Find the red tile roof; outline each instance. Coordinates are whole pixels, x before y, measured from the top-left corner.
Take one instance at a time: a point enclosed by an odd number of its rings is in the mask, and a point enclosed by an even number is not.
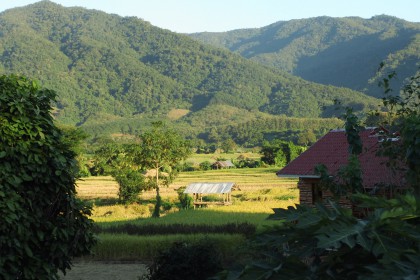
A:
[[[281,177],[318,177],[314,171],[315,166],[322,164],[326,165],[329,174],[335,175],[340,168],[347,164],[349,154],[348,149],[348,145],[345,132],[344,130],[332,130],[314,144],[307,150],[281,170],[276,173]],[[363,151],[359,157],[362,169],[363,183],[364,187],[372,187],[378,184],[393,184],[399,186],[403,185],[401,178],[403,178],[402,173],[396,174],[386,166],[387,158],[375,156],[380,143],[379,139],[375,133],[374,128],[368,128],[359,133],[363,144]]]

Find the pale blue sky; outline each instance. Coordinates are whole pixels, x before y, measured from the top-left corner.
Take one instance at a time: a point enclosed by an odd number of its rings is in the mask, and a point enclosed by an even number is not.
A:
[[[420,22],[420,0],[294,0],[53,0],[53,2],[66,6],[79,6],[91,9],[95,9],[124,16],[135,16],[145,20],[156,26],[180,33],[189,33],[205,31],[225,31],[244,28],[262,27],[278,21],[323,16],[341,17],[348,16],[358,16],[364,18],[369,18],[376,15],[386,14],[414,22]],[[0,0],[0,12],[10,8],[22,6],[37,2],[37,0]]]

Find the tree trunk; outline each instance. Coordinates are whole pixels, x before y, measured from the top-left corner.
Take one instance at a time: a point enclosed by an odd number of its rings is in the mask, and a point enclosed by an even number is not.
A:
[[[159,166],[157,165],[155,166],[156,170],[156,202],[153,214],[152,213],[152,217],[159,218],[160,216],[161,199],[159,185]]]

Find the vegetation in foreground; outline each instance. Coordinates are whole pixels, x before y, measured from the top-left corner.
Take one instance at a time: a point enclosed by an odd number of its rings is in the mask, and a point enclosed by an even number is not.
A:
[[[74,152],[65,140],[61,131],[54,123],[50,112],[51,102],[56,97],[53,91],[42,89],[34,82],[22,77],[11,75],[9,76],[0,76],[0,215],[0,279],[56,279],[59,270],[63,272],[69,269],[73,258],[89,252],[96,241],[93,231],[93,221],[89,219],[90,209],[76,198],[75,178],[77,171]]]

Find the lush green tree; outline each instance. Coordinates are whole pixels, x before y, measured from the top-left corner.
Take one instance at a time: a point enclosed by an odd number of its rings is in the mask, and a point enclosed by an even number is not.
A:
[[[311,129],[307,129],[307,130],[300,132],[298,136],[297,143],[298,145],[305,146],[309,146],[317,141],[316,136],[313,130]]]
[[[108,142],[95,151],[95,160],[94,169],[97,174],[108,174],[114,177],[119,186],[119,190],[118,194],[120,202],[127,203],[135,202],[141,192],[149,187],[146,183],[141,167],[135,162],[140,152],[138,143],[124,143]]]
[[[144,175],[140,171],[140,170],[127,167],[122,168],[114,171],[113,176],[117,182],[119,186],[119,190],[118,194],[119,198],[122,203],[131,203],[137,201],[138,197],[142,190],[148,187],[146,186]]]
[[[280,166],[284,166],[299,155],[299,154],[303,152],[303,148],[295,145],[291,142],[284,141],[276,139],[270,142],[265,141],[262,146],[261,150],[262,156],[260,160],[267,164],[272,165]]]
[[[202,162],[199,164],[200,170],[211,170],[212,168],[212,163],[209,161],[206,161]]]
[[[63,135],[63,140],[76,154],[76,158],[80,177],[86,177],[90,175],[88,164],[88,160],[85,155],[87,151],[86,146],[86,139],[90,136],[81,128],[68,125],[61,124],[57,124],[58,128],[62,131]]]
[[[225,153],[227,153],[234,152],[237,146],[234,140],[230,138],[227,139],[222,142],[222,143],[221,147]]]
[[[160,217],[160,212],[161,200],[160,192],[161,181],[160,183],[161,172],[164,168],[169,174],[169,178],[165,177],[164,181],[170,179],[173,174],[174,176],[174,168],[177,163],[187,158],[191,152],[191,148],[188,142],[184,139],[174,130],[169,128],[161,122],[155,122],[150,130],[146,131],[140,135],[140,152],[137,158],[137,161],[143,168],[155,170],[155,175],[153,185],[152,187],[156,189],[156,205],[153,213],[153,217]]]
[[[186,186],[184,186],[177,189],[178,197],[180,203],[181,209],[189,209],[194,207],[194,200],[189,194],[185,193],[184,192],[186,188]]]
[[[90,209],[77,199],[75,185],[77,168],[76,167],[75,155],[60,129],[55,126],[51,114],[51,103],[57,94],[47,89],[41,89],[37,83],[24,77],[12,75],[0,77],[0,253],[0,279],[58,279],[58,270],[65,271],[70,268],[72,258],[89,252],[96,241],[92,230],[94,222],[89,219]]]
[[[384,88],[386,95],[383,99],[384,106],[388,109],[388,117],[386,122],[380,124],[388,129],[389,133],[388,138],[401,137],[402,145],[394,145],[389,141],[384,141],[382,146],[381,155],[389,157],[391,166],[395,166],[399,162],[406,162],[408,169],[406,178],[408,183],[416,195],[420,197],[420,70],[415,75],[409,78],[407,83],[403,87],[400,94],[392,94],[392,90],[390,86],[391,80],[396,76],[396,72],[389,73],[380,84]]]
[[[122,145],[119,144],[113,141],[109,141],[109,142],[102,144],[95,150],[94,155],[93,162],[93,166],[91,170],[92,175],[112,175],[115,169],[117,169],[120,164],[121,160],[121,156],[120,156],[123,152]]]

